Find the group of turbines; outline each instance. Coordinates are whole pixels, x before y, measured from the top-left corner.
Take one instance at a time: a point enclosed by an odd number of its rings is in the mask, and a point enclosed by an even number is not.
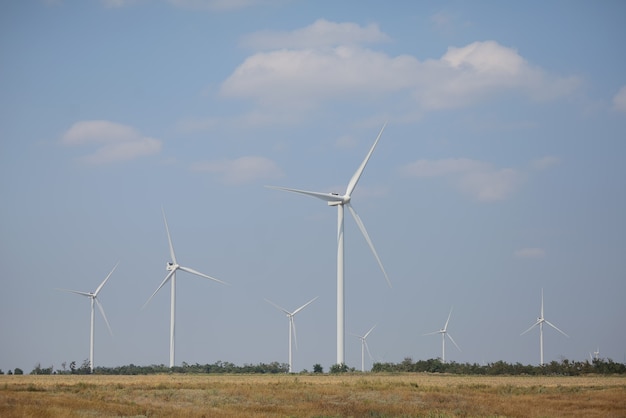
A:
[[[338,211],[337,242],[337,364],[345,364],[345,325],[344,262],[344,207],[348,208],[379,266],[389,287],[391,283],[364,224],[351,203],[353,192],[385,129],[386,123],[381,129],[365,158],[349,181],[344,194],[316,192],[283,187],[267,186],[269,188],[301,194],[317,198],[327,202],[328,206],[336,206]],[[162,210],[168,239],[171,261],[167,263],[166,268],[168,272],[165,278],[146,302],[144,308],[169,280],[171,289],[170,338],[170,367],[175,366],[175,317],[176,295],[176,274],[178,270],[199,276],[226,285],[227,283],[188,267],[178,264],[164,210]],[[60,289],[91,298],[90,365],[92,372],[94,367],[94,305],[97,305],[111,334],[112,332],[102,306],[97,298],[98,294],[109,279],[116,268],[117,264],[115,266],[94,292],[84,292],[72,290]],[[295,315],[314,301],[317,297],[291,312],[268,300],[267,301],[287,315],[289,322],[289,371],[292,372],[292,337],[297,344],[294,319]],[[540,358],[543,365],[543,324],[545,323],[567,336],[566,334],[544,318],[543,311],[543,289],[542,292],[541,313],[537,320],[524,334],[539,324],[540,334]],[[442,334],[442,361],[445,361],[445,340],[447,336],[460,351],[460,349],[447,330],[452,309],[444,326],[441,330],[424,335]],[[362,336],[356,335],[361,341],[362,360],[361,367],[364,372],[364,359],[365,351],[369,352],[366,339],[374,329],[375,325]]]
[[[569,338],[567,334],[550,322],[544,317],[544,306],[543,287],[541,290],[541,299],[540,314],[536,321],[533,325],[519,335],[523,335],[527,333],[537,326],[539,326],[540,344],[540,365],[544,365],[543,332],[543,325],[544,323],[550,326],[565,336]],[[460,348],[447,330],[452,312],[452,307],[443,328],[437,331],[424,334],[424,336],[431,335],[440,334],[442,338],[442,354],[441,359],[445,364],[445,343],[447,336],[457,349],[461,352]],[[599,358],[599,347],[598,350],[593,352],[593,357],[590,352],[590,358],[592,361]]]

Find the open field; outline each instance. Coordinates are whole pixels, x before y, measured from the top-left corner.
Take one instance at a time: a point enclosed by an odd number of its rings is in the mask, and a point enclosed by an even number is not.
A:
[[[500,416],[515,417],[626,417],[626,376],[589,376],[579,377],[477,376],[419,374],[276,375],[191,375],[185,374],[129,376],[94,375],[0,376],[0,417],[96,417],[129,416],[212,417],[396,417]]]

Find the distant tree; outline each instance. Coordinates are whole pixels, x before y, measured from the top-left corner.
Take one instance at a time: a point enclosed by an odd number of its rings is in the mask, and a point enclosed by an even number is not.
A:
[[[4,375],[4,371],[3,373],[2,369],[0,369],[0,375]]]
[[[53,366],[52,366],[48,368],[42,368],[40,364],[41,363],[37,363],[33,370],[32,370],[30,374],[35,375],[51,375],[53,371]]]
[[[79,374],[90,374],[91,372],[90,362],[89,359],[85,359],[82,364],[79,370],[78,371]]]
[[[70,372],[71,374],[75,374],[76,372],[76,363],[75,361],[71,361],[69,366],[70,368]]]
[[[313,372],[316,373],[323,373],[323,367],[318,363],[317,363],[313,365]]]
[[[340,364],[336,364],[332,365],[330,369],[330,373],[334,373],[332,374],[339,373],[345,373],[349,371],[348,366],[344,363]]]
[[[20,368],[15,368],[14,370],[14,374],[17,375],[23,375],[23,370]]]
[[[13,375],[13,372],[9,369],[7,373],[7,375]]]

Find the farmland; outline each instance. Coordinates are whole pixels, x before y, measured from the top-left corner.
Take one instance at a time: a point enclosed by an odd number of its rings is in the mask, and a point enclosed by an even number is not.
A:
[[[75,417],[146,416],[199,417],[332,417],[365,416],[382,417],[413,416],[436,417],[471,416],[544,417],[626,417],[626,376],[466,376],[422,373],[370,374],[351,373],[335,375],[259,375],[213,375],[167,374],[136,376],[85,375],[45,375],[0,376],[0,417]]]

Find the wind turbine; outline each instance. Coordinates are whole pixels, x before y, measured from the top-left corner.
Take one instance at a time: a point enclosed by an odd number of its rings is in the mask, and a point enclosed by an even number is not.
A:
[[[599,348],[598,346],[597,350],[592,353],[592,352],[589,353],[591,361],[595,361],[599,360],[600,356],[600,353]]]
[[[64,291],[84,296],[89,297],[91,302],[91,306],[90,349],[90,370],[93,374],[94,364],[94,334],[95,314],[94,305],[97,305],[111,335],[113,334],[109,323],[107,319],[103,308],[97,297],[103,287],[119,264],[118,261],[111,271],[96,289],[94,292],[83,292],[74,290],[62,289],[57,289]]]
[[[448,337],[460,352],[461,350],[460,348],[457,344],[449,333],[448,334],[447,328],[451,315],[452,311],[452,307],[449,314],[449,315],[445,324],[443,328],[438,331],[433,332],[422,335],[428,335],[441,334],[442,338],[442,362],[445,363],[445,337],[448,336]]]
[[[294,316],[299,312],[318,298],[319,297],[315,297],[315,298],[306,303],[298,308],[292,312],[290,312],[271,301],[267,299],[265,300],[272,305],[286,314],[289,320],[289,373],[292,373],[292,332],[293,334],[293,340],[295,343],[297,350],[297,341],[295,324],[294,320]]]
[[[559,332],[565,336],[569,338],[569,336],[554,325],[544,318],[544,308],[543,287],[541,293],[541,306],[540,315],[535,323],[529,328],[520,335],[523,335],[528,332],[536,326],[539,325],[540,335],[540,365],[544,366],[543,345],[543,324],[545,323],[552,327]]]
[[[268,186],[267,187],[280,190],[308,195],[326,201],[329,206],[336,206],[338,210],[337,255],[337,364],[345,364],[345,310],[344,303],[345,299],[344,290],[344,206],[347,206],[361,232],[369,246],[379,266],[382,271],[389,286],[391,287],[391,283],[371,240],[361,219],[351,204],[351,196],[381,136],[386,125],[385,123],[368,153],[363,161],[348,183],[346,190],[344,194],[316,192],[282,187]]]
[[[366,339],[376,326],[377,325],[374,325],[362,336],[354,334],[351,334],[357,337],[361,340],[361,355],[362,353],[361,370],[363,372],[365,372],[364,358],[365,352],[366,350],[371,360],[373,358],[370,352],[367,344]]]
[[[170,330],[170,368],[174,367],[175,361],[175,315],[176,293],[176,274],[177,270],[183,271],[202,277],[215,281],[222,284],[226,284],[225,282],[199,272],[191,268],[182,266],[177,262],[170,234],[164,210],[162,209],[169,245],[171,260],[173,261],[166,263],[166,270],[169,272],[159,286],[142,307],[145,308],[158,291],[170,280],[171,286],[171,307]]]

